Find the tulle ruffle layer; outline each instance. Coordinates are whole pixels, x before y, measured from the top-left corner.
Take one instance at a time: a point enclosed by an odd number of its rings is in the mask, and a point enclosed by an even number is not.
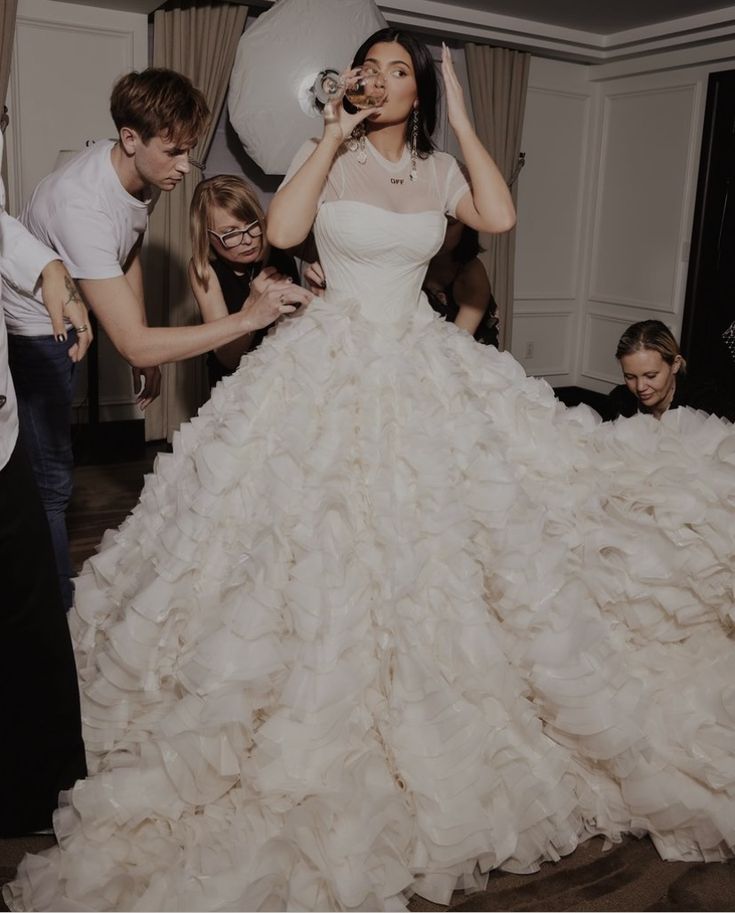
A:
[[[303,315],[288,321],[219,386],[197,417],[177,434],[172,454],[160,455],[135,510],[118,530],[109,532],[78,580],[72,632],[78,652],[90,777],[64,796],[56,821],[59,848],[25,860],[5,897],[15,909],[400,909],[413,891],[444,904],[455,888],[478,889],[493,866],[524,873],[559,857],[593,834],[650,833],[664,858],[718,860],[735,847],[735,682],[732,659],[735,475],[735,437],[729,424],[686,410],[603,425],[585,407],[566,411],[544,382],[526,378],[517,363],[423,312],[402,329],[370,324],[349,301],[336,310],[316,300]]]

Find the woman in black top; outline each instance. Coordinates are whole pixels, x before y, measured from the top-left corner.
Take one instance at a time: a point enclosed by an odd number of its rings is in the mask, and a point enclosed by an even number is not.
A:
[[[449,321],[472,334],[478,342],[498,347],[498,335],[496,306],[486,272],[477,255],[480,250],[478,232],[455,219],[449,217],[444,242],[439,252],[430,261],[423,286],[432,307]]]
[[[189,267],[189,279],[204,322],[211,322],[246,307],[262,294],[287,294],[285,282],[299,284],[299,276],[293,257],[280,250],[268,246],[265,237],[265,216],[254,191],[243,179],[230,175],[219,175],[201,182],[195,190],[190,209],[192,256]],[[270,326],[256,332],[245,335],[209,353],[207,359],[210,387],[236,370],[243,355],[257,347],[269,330]]]
[[[695,380],[686,375],[686,362],[680,352],[676,340],[666,325],[657,320],[646,320],[631,325],[620,338],[615,355],[622,368],[625,383],[614,388],[608,396],[607,418],[629,417],[637,413],[651,414],[658,419],[668,410],[686,406],[729,418],[732,411],[721,399],[714,383],[701,379]]]

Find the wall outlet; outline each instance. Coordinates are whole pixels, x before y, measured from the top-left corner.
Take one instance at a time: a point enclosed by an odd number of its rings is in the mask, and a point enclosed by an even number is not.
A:
[[[526,345],[524,359],[532,359],[534,356],[534,341],[529,341]]]

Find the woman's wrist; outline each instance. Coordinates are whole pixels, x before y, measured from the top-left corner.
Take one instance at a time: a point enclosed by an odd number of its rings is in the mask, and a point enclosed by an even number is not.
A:
[[[344,139],[341,127],[336,123],[325,123],[323,134],[318,144],[326,149],[330,150],[333,156],[336,152]]]
[[[468,117],[464,117],[457,123],[449,123],[457,139],[461,145],[463,141],[476,139],[479,143],[479,140],[472,124]]]
[[[238,319],[241,334],[253,333],[257,329],[253,324],[249,306],[251,302],[250,297],[248,297],[243,304],[240,312],[232,316]]]

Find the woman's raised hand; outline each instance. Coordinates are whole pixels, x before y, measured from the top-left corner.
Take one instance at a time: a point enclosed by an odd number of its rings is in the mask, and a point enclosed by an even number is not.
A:
[[[293,283],[290,278],[284,277],[274,267],[265,267],[252,283],[250,293],[243,305],[241,312],[247,324],[242,332],[250,332],[267,327],[282,315],[292,313],[300,306],[309,302],[313,296],[310,292]]]
[[[448,119],[451,126],[455,131],[471,124],[464,100],[463,90],[455,72],[450,51],[446,44],[442,43],[442,55],[441,68],[444,85]]]

